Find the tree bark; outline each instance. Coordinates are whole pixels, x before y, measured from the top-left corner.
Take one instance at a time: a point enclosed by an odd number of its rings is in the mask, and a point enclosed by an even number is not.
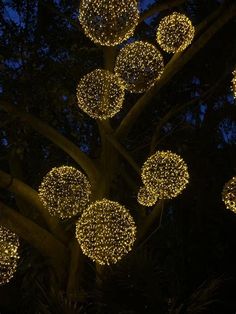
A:
[[[13,106],[6,102],[1,102],[0,107],[1,107],[10,114],[15,115],[32,127],[35,130],[50,140],[64,151],[73,159],[78,163],[88,176],[91,184],[94,185],[96,182],[98,175],[98,170],[93,161],[74,144],[66,138],[53,128],[39,119],[30,114],[18,110]]]
[[[14,232],[38,250],[44,257],[48,258],[51,264],[55,269],[58,276],[64,276],[65,267],[66,263],[67,255],[67,250],[63,244],[55,238],[48,232],[35,223],[20,214],[13,209],[0,202],[0,224],[8,228]]]
[[[67,238],[63,230],[60,226],[58,220],[51,216],[46,209],[42,204],[40,200],[36,191],[26,184],[10,175],[0,170],[0,187],[9,191],[13,193],[29,204],[34,208],[38,210],[41,215],[48,226],[52,233],[56,235],[56,237],[66,243],[67,239]]]

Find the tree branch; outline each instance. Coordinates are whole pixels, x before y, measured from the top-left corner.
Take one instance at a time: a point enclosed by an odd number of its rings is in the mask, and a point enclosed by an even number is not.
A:
[[[126,170],[122,167],[120,171],[120,174],[123,179],[129,187],[133,193],[137,194],[139,189],[137,183],[133,180],[134,179],[130,177]]]
[[[104,69],[109,70],[109,71],[113,72],[115,62],[117,53],[116,47],[103,47],[104,63]]]
[[[56,218],[50,215],[41,202],[36,191],[26,184],[10,175],[0,170],[0,187],[9,191],[13,193],[17,196],[19,197],[34,208],[38,210],[41,215],[51,231],[58,239],[64,242],[67,242],[67,238],[65,234],[63,229],[60,227],[59,222]]]
[[[81,289],[83,271],[84,269],[84,265],[85,259],[84,261],[84,256],[77,240],[75,239],[74,239],[71,244],[70,249],[70,263],[68,276],[67,287],[67,293],[69,297],[73,299],[73,298],[77,299],[75,298],[79,295],[80,301],[82,301],[81,297],[82,287]]]
[[[147,217],[141,230],[140,231],[136,244],[137,247],[138,245],[138,249],[148,238],[149,240],[150,234],[146,239],[146,236],[148,233],[150,229],[158,220],[159,218],[159,222],[157,227],[155,230],[155,232],[160,228],[162,219],[162,216],[164,208],[164,200],[160,200],[154,207],[150,214]]]
[[[13,106],[6,102],[1,101],[0,106],[2,108],[10,114],[15,115],[32,127],[35,130],[50,140],[64,151],[73,159],[78,163],[88,176],[91,184],[94,185],[97,179],[98,175],[98,170],[92,160],[84,153],[74,144],[56,130],[39,119],[30,114],[18,110]]]
[[[50,260],[52,264],[60,274],[64,272],[64,268],[66,264],[67,251],[64,245],[44,229],[29,219],[23,216],[11,208],[0,202],[0,224],[8,228],[14,232],[20,237],[29,243],[34,247],[39,250],[41,254]]]
[[[138,165],[122,144],[117,140],[113,133],[114,133],[114,130],[110,127],[101,122],[98,122],[98,123],[102,129],[107,139],[114,147],[128,162],[135,171],[139,174],[140,174],[140,168]]]
[[[201,34],[203,30],[207,27],[219,16],[220,16],[221,12],[226,8],[225,5],[226,4],[223,4],[219,6],[219,8],[212,12],[205,20],[201,21],[201,22],[195,29],[195,38],[196,38]]]
[[[130,110],[121,122],[115,133],[117,138],[120,138],[126,135],[132,127],[135,122],[142,112],[147,106],[150,101],[164,85],[168,83],[178,71],[180,71],[187,62],[191,60],[194,55],[213,37],[215,33],[235,15],[236,11],[236,4],[234,3],[222,12],[219,17],[185,52],[175,54],[170,61],[166,66],[164,72],[162,76],[155,86],[147,91],[137,102]],[[212,14],[208,17],[211,18]],[[213,11],[213,16],[215,13]]]
[[[212,95],[212,94],[220,84],[225,77],[228,72],[229,71],[225,71],[224,75],[210,88],[201,96],[193,99],[181,105],[177,105],[173,107],[170,111],[165,114],[158,124],[152,138],[150,148],[151,155],[154,151],[156,147],[158,138],[159,138],[160,132],[163,126],[172,118],[177,114],[181,112],[188,107],[192,106],[201,101],[205,101],[208,97]]]

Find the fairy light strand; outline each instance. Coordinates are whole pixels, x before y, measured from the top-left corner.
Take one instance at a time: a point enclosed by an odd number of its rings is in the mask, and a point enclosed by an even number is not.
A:
[[[0,285],[3,285],[9,282],[13,277],[17,269],[19,254],[18,249],[19,251],[19,239],[17,235],[6,228],[1,226],[0,227]]]
[[[6,284],[10,282],[10,281],[14,276],[17,270],[18,263],[16,259],[13,259],[7,263],[2,263],[4,262],[0,261],[0,286]]]
[[[236,99],[236,70],[234,70],[232,74],[233,76],[233,78],[231,82],[232,83],[231,88],[231,89],[233,93],[234,98]]]
[[[102,265],[108,265],[117,263],[119,260],[131,250],[136,238],[136,227],[133,219],[128,210],[117,202],[112,201],[105,199],[92,203],[83,213],[76,226],[76,237],[84,254],[96,262]]]
[[[39,197],[44,205],[52,216],[56,216],[62,218],[62,219],[69,218],[78,214],[81,214],[83,209],[88,205],[91,192],[91,186],[86,176],[79,170],[69,166],[54,167],[43,179],[41,184],[39,188]]]
[[[121,110],[124,100],[125,93],[120,81],[117,76],[107,70],[97,69],[84,76],[80,81],[77,88],[77,95],[78,105],[80,109],[81,109],[91,117],[95,119],[105,120],[112,117]]]
[[[150,156],[143,165],[141,172],[141,177],[144,184],[147,189],[152,193],[156,193],[159,199],[170,199],[175,197],[181,193],[185,189],[187,184],[189,180],[189,175],[187,166],[183,159],[178,155],[170,151],[157,151],[154,155]]]
[[[119,44],[126,40],[133,35],[135,29],[138,23],[139,19],[139,14],[138,5],[136,0],[82,0],[80,6],[79,16],[79,20],[86,36],[90,38],[94,42],[103,46],[114,46]]]
[[[157,202],[158,198],[157,194],[155,193],[150,192],[150,190],[146,190],[148,189],[144,186],[140,187],[137,195],[137,199],[138,203],[144,206],[149,207],[153,206],[156,202]]]
[[[222,199],[226,206],[226,208],[227,208],[236,213],[236,176],[235,176],[227,182],[224,187],[222,193]]]
[[[127,45],[121,49],[117,58],[115,68],[115,72],[123,82],[125,88],[131,92],[137,93],[141,93],[153,86],[156,81],[160,78],[163,72],[164,68],[164,63],[163,58],[161,54],[157,48],[153,45],[149,43],[141,41],[137,41]]]
[[[186,49],[191,43],[194,37],[195,29],[192,23],[188,17],[183,14],[177,12],[173,12],[173,13],[165,17],[161,20],[157,29],[157,33],[156,37],[158,43],[163,50],[169,53],[174,53],[182,51]]]

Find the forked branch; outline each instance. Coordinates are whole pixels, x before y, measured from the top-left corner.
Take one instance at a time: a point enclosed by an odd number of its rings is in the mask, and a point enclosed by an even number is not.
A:
[[[175,54],[165,68],[165,70],[161,78],[154,87],[148,90],[137,102],[130,110],[125,117],[124,117],[116,131],[116,137],[119,138],[124,137],[130,130],[142,112],[147,106],[151,100],[163,86],[167,84],[173,77],[173,76],[181,70],[187,62],[189,62],[198,51],[205,46],[208,41],[214,36],[216,32],[232,18],[236,13],[236,2],[225,9],[220,15],[217,20],[213,22],[203,34],[183,53]],[[214,12],[209,18],[211,19]]]
[[[41,215],[48,226],[51,232],[57,236],[59,240],[66,241],[66,237],[64,234],[64,232],[60,227],[58,220],[51,216],[48,212],[44,207],[41,202],[36,191],[26,184],[18,179],[15,178],[1,170],[0,171],[0,187],[9,191],[19,197],[38,211]]]
[[[17,212],[13,209],[0,202],[0,224],[8,228],[14,232],[34,247],[39,250],[40,253],[51,261],[52,265],[56,268],[59,273],[62,272],[65,266],[66,262],[67,251],[64,245],[44,229],[29,219],[23,216]]]
[[[35,130],[47,138],[59,147],[69,155],[73,159],[78,163],[88,176],[92,185],[94,185],[98,177],[98,170],[93,161],[74,144],[49,125],[37,118],[32,115],[25,112],[20,111],[13,106],[6,102],[1,101],[0,106],[2,108],[8,113],[16,116],[29,125]]]

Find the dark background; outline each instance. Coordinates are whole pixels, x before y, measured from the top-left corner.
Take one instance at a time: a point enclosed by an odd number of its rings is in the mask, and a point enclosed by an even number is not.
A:
[[[117,266],[107,271],[102,287],[95,287],[89,266],[85,278],[87,297],[86,302],[69,301],[63,292],[57,293],[47,286],[48,267],[46,261],[26,243],[21,242],[21,258],[18,272],[12,282],[0,288],[0,313],[96,313],[98,308],[105,314],[162,313],[193,313],[232,314],[236,312],[236,260],[235,256],[236,242],[236,215],[226,209],[221,199],[222,186],[235,175],[236,165],[236,106],[230,86],[236,62],[236,20],[231,18],[210,40],[160,91],[143,113],[122,143],[141,167],[148,154],[151,140],[157,125],[173,106],[187,105],[167,121],[159,131],[155,145],[155,149],[169,149],[180,154],[188,162],[191,180],[188,187],[181,196],[166,205],[161,228],[139,249]],[[85,74],[103,65],[103,52],[101,47],[94,45],[83,33],[77,20],[79,1],[16,0],[10,1],[2,0],[0,4],[0,98],[42,119],[68,138],[94,159],[98,158],[100,151],[100,139],[96,123],[77,108],[75,92],[78,81]],[[54,166],[65,164],[74,165],[74,161],[52,143],[34,131],[16,117],[0,110],[0,166],[2,170],[12,173],[36,189],[44,175]],[[122,176],[124,169],[138,187],[140,180],[126,162],[122,158],[111,197],[121,200],[135,213],[138,209],[135,192],[131,190]],[[226,7],[235,1],[198,0],[188,0],[179,5],[178,10],[187,14],[196,26],[223,3]],[[175,10],[170,8],[142,22],[137,29],[134,38],[146,40],[155,44],[156,26],[161,17]],[[111,121],[114,128],[139,96],[127,93],[124,109]],[[14,195],[1,189],[1,200],[17,209]],[[25,208],[25,215],[40,223],[39,216],[29,208]],[[146,10],[153,2],[141,1],[141,11]],[[166,64],[172,56],[163,53]]]

